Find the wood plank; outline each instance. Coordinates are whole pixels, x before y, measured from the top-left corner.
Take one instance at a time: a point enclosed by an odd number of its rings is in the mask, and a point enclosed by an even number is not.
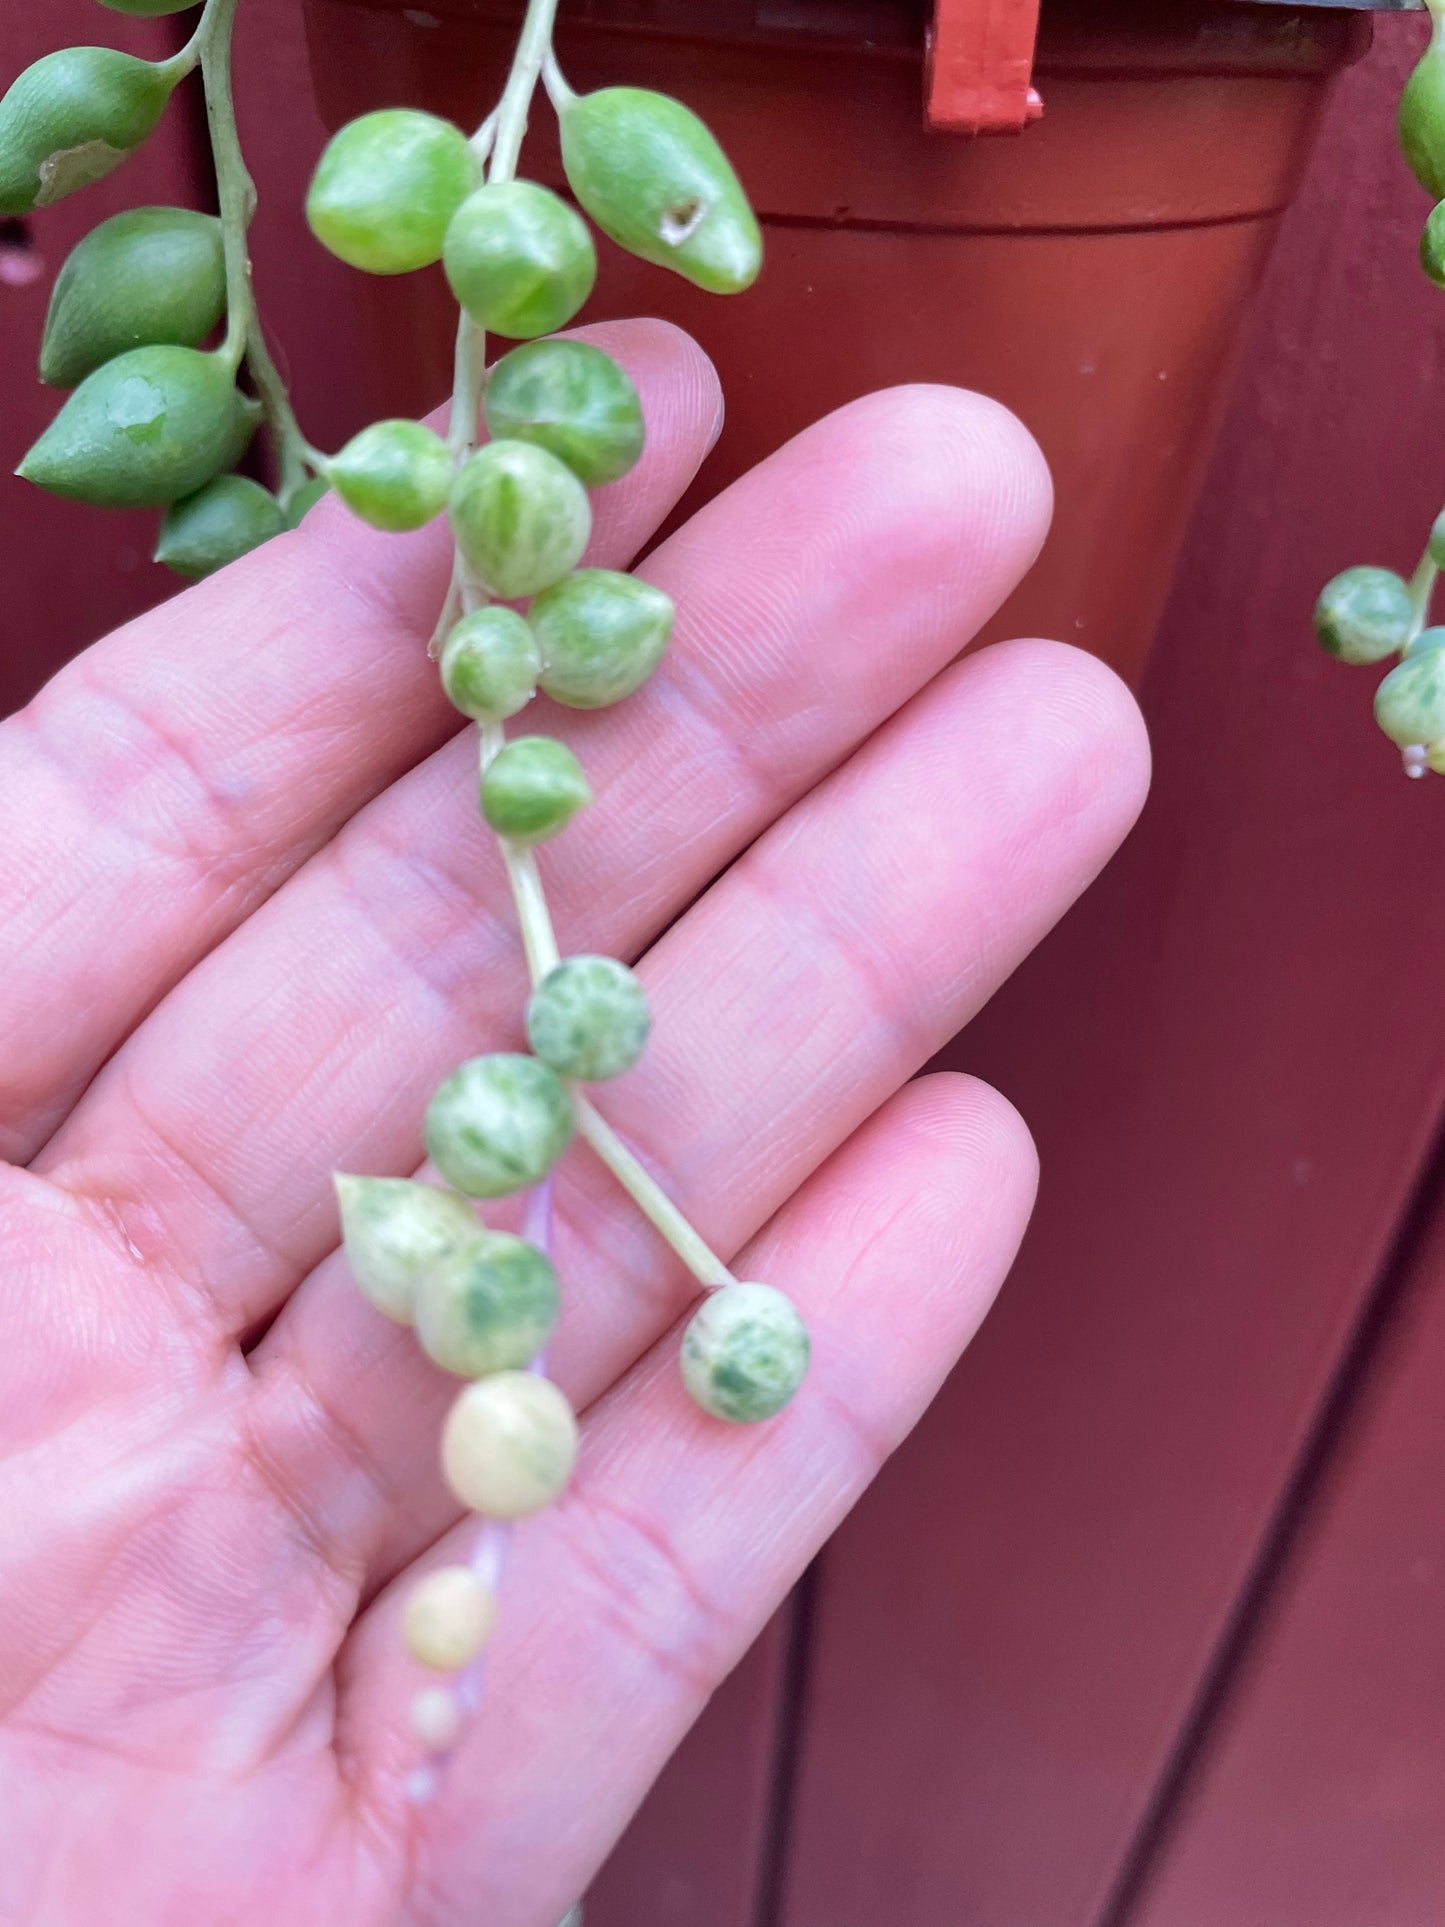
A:
[[[1001,1084],[1036,1128],[1045,1173],[1038,1217],[1017,1270],[972,1355],[824,1560],[785,1919],[793,1927],[913,1927],[944,1921],[1003,1927],[1080,1927],[1100,1919],[1380,1263],[1441,1108],[1445,1028],[1438,981],[1445,912],[1438,874],[1442,793],[1399,779],[1368,715],[1371,676],[1327,663],[1308,638],[1308,609],[1323,578],[1356,559],[1408,565],[1436,507],[1445,380],[1441,308],[1412,262],[1424,202],[1392,153],[1389,118],[1421,25],[1381,22],[1377,55],[1342,83],[1307,186],[1272,266],[1259,328],[1177,581],[1145,691],[1158,759],[1157,791],[1134,841],[1096,890],[949,1056]]]
[[[178,579],[149,561],[157,517],[152,513],[103,511],[45,495],[10,471],[57,411],[62,396],[39,385],[33,371],[53,278],[72,246],[101,220],[126,207],[150,203],[206,204],[197,173],[193,128],[183,89],[150,139],[112,177],[7,229],[8,243],[0,285],[0,364],[5,371],[0,400],[0,566],[5,590],[0,600],[0,714],[18,706],[69,656],[110,628],[173,592]],[[62,45],[99,41],[151,59],[171,52],[173,22],[135,20],[99,10],[88,0],[47,0],[44,6],[6,7],[0,20],[0,90],[29,63]]]
[[[755,1925],[766,1879],[785,1672],[789,1656],[793,1607],[783,1607],[705,1710],[662,1775],[585,1898],[585,1927],[751,1927]]]
[[[1346,1421],[1251,1646],[1157,1855],[1140,1903],[1126,1914],[1131,1927],[1228,1927],[1259,1920],[1281,1927],[1434,1927],[1445,1915],[1445,1655],[1441,1634],[1445,1563],[1445,1242],[1445,1190],[1438,1173],[1430,1221],[1413,1245],[1386,1330],[1369,1352],[1372,1369]]]

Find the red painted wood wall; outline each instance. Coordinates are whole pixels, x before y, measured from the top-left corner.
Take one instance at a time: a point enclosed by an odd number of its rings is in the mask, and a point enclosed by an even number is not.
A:
[[[1034,1124],[1046,1173],[1037,1221],[999,1309],[932,1413],[699,1726],[596,1886],[588,1927],[1422,1927],[1445,1919],[1445,1505],[1445,1173],[1436,1157],[1444,1101],[1445,786],[1402,782],[1368,719],[1368,674],[1330,666],[1308,642],[1307,609],[1322,578],[1355,559],[1408,565],[1445,489],[1445,308],[1412,266],[1424,201],[1392,153],[1389,120],[1421,23],[1385,18],[1371,57],[1345,77],[1271,266],[1143,690],[1158,757],[1157,791],[1134,841],[1097,889],[949,1054],[1004,1087]],[[317,440],[339,441],[388,379],[357,286],[308,243],[295,211],[296,188],[320,145],[294,0],[248,0],[240,79],[269,103],[254,142],[264,201],[256,264]],[[1,481],[3,697],[18,700],[46,667],[158,593],[142,526],[43,501]],[[32,242],[50,262],[123,195],[206,202],[194,131],[178,120],[143,167],[35,225]],[[67,34],[145,47],[162,31],[57,0],[0,20],[0,77]],[[0,281],[4,448],[18,448],[45,412],[14,373],[37,339],[44,286]]]
[[[1273,260],[1251,343],[1142,691],[1158,759],[1155,793],[1137,835],[1098,888],[958,1045],[955,1058],[1002,1083],[1035,1126],[1046,1174],[1035,1228],[998,1310],[932,1413],[831,1550],[819,1573],[784,1914],[791,1927],[860,1921],[980,1923],[980,1927],[1218,1927],[1435,1922],[1445,1916],[1445,1741],[1423,1680],[1409,1681],[1382,1614],[1351,1627],[1353,1679],[1326,1670],[1319,1645],[1294,1650],[1294,1695],[1243,1682],[1287,1542],[1316,1529],[1315,1457],[1348,1451],[1374,1378],[1357,1354],[1440,1125],[1445,1019],[1437,992],[1445,900],[1429,883],[1445,849],[1441,799],[1396,778],[1366,712],[1368,689],[1312,649],[1306,618],[1320,580],[1365,557],[1409,566],[1445,478],[1445,314],[1413,264],[1424,199],[1393,154],[1389,123],[1420,23],[1384,20],[1373,57],[1342,80],[1310,175]],[[1380,1696],[1375,1749],[1406,1728],[1390,1790],[1359,1806],[1351,1695]],[[1300,1718],[1301,1688],[1333,1750],[1298,1745],[1260,1814],[1258,1748]],[[1373,1864],[1377,1889],[1396,1856],[1403,1906],[1384,1917],[1360,1907],[1343,1870]],[[1429,1519],[1400,1491],[1395,1565],[1419,1555]],[[1231,1818],[1250,1826],[1211,1887]],[[1414,1830],[1385,1826],[1391,1799],[1412,1810]],[[1330,1855],[1322,1856],[1317,1808],[1336,1817]]]

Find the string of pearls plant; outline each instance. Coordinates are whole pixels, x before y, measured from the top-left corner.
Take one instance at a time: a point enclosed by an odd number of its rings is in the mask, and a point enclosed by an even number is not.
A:
[[[599,1156],[708,1293],[682,1337],[681,1378],[703,1411],[733,1423],[769,1419],[793,1397],[808,1364],[808,1332],[788,1298],[768,1285],[736,1280],[594,1107],[585,1087],[625,1074],[645,1049],[651,1018],[639,978],[618,958],[560,954],[536,853],[592,800],[578,757],[551,734],[505,734],[539,689],[560,705],[591,710],[621,701],[644,684],[668,646],[674,608],[659,589],[625,574],[579,566],[592,528],[588,490],[617,480],[639,460],[646,434],[638,395],[622,367],[590,343],[550,337],[579,311],[594,285],[597,252],[584,212],[613,243],[719,294],[747,288],[761,265],[760,231],[730,165],[705,125],[677,100],[628,86],[574,94],[551,51],[556,0],[529,0],[504,93],[473,133],[411,108],[368,113],[336,133],[321,158],[306,201],[311,229],[331,252],[363,272],[400,275],[441,261],[461,310],[448,434],[402,419],[376,422],[329,458],[306,442],[261,331],[246,245],[256,198],[235,133],[230,50],[239,0],[207,0],[192,38],[172,59],[152,63],[103,47],[65,48],[24,71],[0,102],[0,213],[29,214],[111,172],[150,134],[178,83],[200,70],[214,155],[219,217],[177,208],[139,208],[105,221],[79,244],[57,277],[41,350],[41,380],[74,390],[19,472],[59,494],[103,505],[163,508],[157,557],[188,577],[203,577],[296,523],[328,488],[375,529],[412,532],[446,513],[455,544],[451,581],[431,646],[447,696],[477,726],[480,812],[498,838],[533,986],[524,1017],[529,1050],[477,1056],[442,1081],[425,1114],[425,1148],[442,1182],[337,1174],[342,1237],[359,1290],[464,1385],[443,1427],[440,1464],[455,1497],[480,1520],[470,1561],[429,1572],[403,1612],[407,1646],[440,1680],[416,1695],[412,1726],[432,1756],[452,1749],[477,1695],[509,1526],[563,1494],[578,1450],[576,1417],[543,1366],[560,1299],[552,1252],[553,1171],[575,1134]],[[540,82],[559,118],[565,173],[578,207],[516,173],[529,113]],[[476,1202],[527,1193],[523,1236],[486,1227]],[[235,472],[259,426],[271,444],[277,490]],[[196,0],[100,0],[119,13],[153,16],[183,12]],[[486,334],[520,342],[486,370]],[[434,1764],[419,1769],[418,1794],[434,1784]]]
[[[1365,565],[1348,568],[1327,583],[1316,604],[1314,622],[1319,641],[1330,654],[1349,664],[1371,664],[1401,657],[1377,688],[1373,712],[1382,731],[1400,747],[1405,774],[1414,778],[1445,771],[1445,626],[1429,624],[1429,614],[1439,574],[1445,563],[1445,512],[1443,508],[1432,526],[1425,548],[1408,580],[1388,568]],[[1431,19],[1430,43],[1403,88],[1397,122],[1399,143],[1413,174],[1436,203],[1425,222],[1420,241],[1420,265],[1432,283],[1445,289],[1445,0],[1426,0]]]

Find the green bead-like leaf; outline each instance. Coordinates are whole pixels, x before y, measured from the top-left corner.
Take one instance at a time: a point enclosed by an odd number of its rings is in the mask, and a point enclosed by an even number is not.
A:
[[[408,272],[440,261],[449,222],[479,181],[479,166],[463,132],[451,123],[415,109],[390,109],[366,114],[341,129],[325,148],[308,193],[306,211],[311,228],[323,245],[348,264],[382,276]]]
[[[1445,287],[1445,201],[1441,201],[1431,212],[1422,230],[1419,247],[1419,256],[1422,268],[1426,275],[1436,286]]]
[[[485,390],[485,417],[490,436],[525,441],[544,448],[564,462],[589,486],[604,485],[629,471],[643,452],[645,433],[641,404],[634,384],[615,360],[591,344],[573,339],[533,342],[507,353],[491,370]]]
[[[173,345],[134,349],[88,375],[23,461],[17,473],[54,493],[103,506],[122,507],[166,506],[195,491],[221,471],[233,467],[244,452],[261,412],[255,402],[238,394],[230,366],[219,356]]]
[[[620,701],[641,686],[655,669],[667,646],[674,619],[674,606],[664,592],[632,576],[602,569],[579,569],[536,597],[528,614],[545,663],[539,684],[553,699],[575,708],[597,708]]]
[[[188,10],[200,4],[200,0],[100,0],[100,4],[116,12],[134,17],[160,17]]]
[[[1405,659],[1409,659],[1427,652],[1445,647],[1445,626],[1433,626],[1424,629],[1409,643],[1405,651]]]
[[[464,616],[451,630],[444,645],[439,664],[443,686],[450,700],[463,714],[475,720],[502,721],[520,711],[533,696],[542,666],[541,654],[529,623],[514,611],[500,605],[490,605]]]
[[[414,1316],[417,1336],[428,1355],[447,1371],[471,1378],[528,1367],[547,1343],[557,1318],[559,1295],[556,1273],[548,1258],[530,1243],[509,1234],[483,1230],[421,1276],[416,1294]]]
[[[1402,660],[1384,679],[1375,693],[1374,714],[1386,736],[1401,746],[1433,743],[1445,736],[1445,650],[1430,649]]]
[[[154,559],[191,580],[198,580],[228,565],[283,531],[287,525],[279,501],[258,483],[241,475],[221,475],[170,507],[161,524]]]
[[[574,97],[561,112],[562,157],[567,178],[580,204],[606,234],[636,256],[673,270],[709,292],[736,293],[753,283],[761,266],[761,234],[743,189],[714,136],[692,110],[668,96],[636,88],[616,87]]]
[[[426,1118],[426,1143],[429,1156],[449,1183],[473,1198],[501,1196],[540,1182],[569,1145],[574,1124],[568,1093],[553,1071],[528,1055],[495,1053],[466,1062],[442,1083],[429,1105]]]
[[[646,994],[636,974],[619,961],[602,955],[565,958],[544,977],[529,999],[526,1016],[527,1039],[535,1055],[562,1076],[579,1081],[602,1081],[617,1077],[634,1065],[643,1052],[652,1026]]]
[[[374,527],[391,532],[412,532],[438,516],[446,505],[453,474],[452,459],[445,442],[434,431],[415,421],[396,419],[375,423],[359,433],[326,466],[330,483],[355,514]]]
[[[806,1325],[787,1296],[766,1284],[736,1282],[710,1293],[688,1325],[682,1343],[681,1368],[685,1387],[696,1403],[711,1415],[733,1423],[753,1423],[774,1417],[794,1396],[807,1370],[811,1347]]]
[[[105,47],[71,47],[46,56],[21,73],[0,102],[0,214],[22,214],[50,204],[111,172],[153,130],[180,75],[172,70]]]
[[[1314,626],[1322,647],[1340,660],[1356,665],[1378,661],[1404,648],[1414,621],[1414,610],[1405,581],[1395,572],[1372,566],[1358,566],[1342,571],[1323,588],[1314,611]]]
[[[71,388],[104,363],[135,347],[158,344],[197,346],[216,327],[225,309],[225,280],[221,224],[216,218],[183,208],[145,207],[122,212],[99,225],[77,245],[61,268],[52,293],[40,353],[40,377],[47,385]]]
[[[453,482],[448,509],[455,537],[468,566],[491,595],[510,600],[537,593],[562,578],[581,558],[590,534],[591,512],[585,489],[571,470],[549,452],[522,441],[500,440],[488,444],[468,460]]]
[[[1445,45],[1437,27],[1426,50],[1405,84],[1398,109],[1397,131],[1402,151],[1417,179],[1437,202],[1445,197]]]
[[[454,1193],[406,1179],[365,1177],[337,1173],[335,1178],[346,1256],[358,1288],[373,1305],[397,1323],[411,1323],[418,1284],[426,1272],[479,1235],[479,1222],[473,1209]]]
[[[559,833],[577,812],[592,802],[592,794],[579,761],[562,742],[543,736],[527,736],[509,741],[489,763],[481,781],[480,802],[484,818],[498,834],[523,845],[537,844]]]
[[[530,182],[515,181],[482,186],[460,206],[447,229],[443,256],[446,275],[457,300],[479,327],[489,332],[523,340],[555,331],[572,319],[590,294],[596,275],[596,252],[586,224],[569,205],[547,189]]]

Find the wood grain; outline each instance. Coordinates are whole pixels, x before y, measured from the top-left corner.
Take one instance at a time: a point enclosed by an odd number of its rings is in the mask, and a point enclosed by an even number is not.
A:
[[[585,1927],[755,1927],[764,1898],[772,1833],[786,1673],[791,1647],[793,1607],[785,1605],[709,1705],[660,1778],[586,1898]]]
[[[1231,1927],[1254,1920],[1286,1927],[1432,1927],[1445,1917],[1445,1496],[1445,1193],[1438,1174],[1426,1221],[1412,1240],[1383,1329],[1368,1347],[1366,1376],[1349,1403],[1269,1603],[1252,1625],[1248,1649],[1148,1868],[1141,1900],[1127,1911],[1128,1927]]]

